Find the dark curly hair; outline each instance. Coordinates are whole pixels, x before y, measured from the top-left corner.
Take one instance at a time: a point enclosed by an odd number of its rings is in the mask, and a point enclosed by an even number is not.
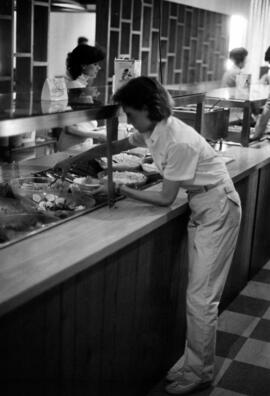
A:
[[[142,76],[129,80],[126,84],[119,88],[113,96],[113,101],[119,105],[131,107],[137,110],[141,110],[146,107],[149,113],[149,119],[152,121],[160,121],[168,117],[172,114],[173,100],[167,91],[156,79],[144,76]]]
[[[78,45],[72,52],[68,53],[66,61],[66,67],[73,80],[77,78],[82,74],[83,70],[83,65],[88,65],[96,63],[104,59],[105,57],[105,51],[101,48],[97,46],[90,46],[86,44]]]
[[[238,47],[240,48],[235,48],[230,51],[229,54],[229,58],[233,60],[234,61],[236,65],[238,65],[244,61],[248,54],[248,51],[243,47]]]

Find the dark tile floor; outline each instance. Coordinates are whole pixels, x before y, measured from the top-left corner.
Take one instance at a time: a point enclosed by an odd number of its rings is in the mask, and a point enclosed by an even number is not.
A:
[[[217,338],[216,359],[216,376],[212,387],[206,390],[195,393],[199,396],[270,396],[270,260],[263,268],[246,286],[241,293],[219,317]],[[169,396],[164,390],[165,381],[162,381],[152,390],[148,396]]]

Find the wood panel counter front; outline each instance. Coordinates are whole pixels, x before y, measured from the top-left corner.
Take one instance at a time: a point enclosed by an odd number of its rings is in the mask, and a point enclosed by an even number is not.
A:
[[[157,207],[126,198],[116,203],[115,207],[110,209],[106,207],[75,219],[10,246],[0,250],[0,314],[6,313],[54,286],[64,281],[88,267],[92,266],[131,243],[183,213],[187,210],[186,194],[181,190],[175,202],[170,208]],[[227,165],[231,175],[235,183],[247,176],[252,172],[265,166],[270,163],[270,145],[267,141],[248,148],[233,147],[224,153],[225,156],[234,158],[234,161]],[[160,188],[159,184],[151,188]],[[35,166],[35,171],[39,168]]]

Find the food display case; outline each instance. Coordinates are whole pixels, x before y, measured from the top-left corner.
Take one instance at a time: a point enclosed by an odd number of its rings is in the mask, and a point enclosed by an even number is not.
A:
[[[107,204],[111,206],[114,200],[112,188],[112,158],[111,144],[117,137],[117,127],[118,123],[117,114],[118,108],[114,105],[85,105],[81,106],[59,101],[51,102],[41,102],[39,94],[31,92],[16,94],[0,94],[0,137],[2,141],[6,139],[17,138],[29,131],[36,130],[45,130],[64,127],[89,120],[105,120],[105,124],[107,139],[106,147],[108,188],[108,194],[94,199],[89,192],[82,191],[79,185],[76,192],[74,189],[75,184],[70,178],[65,181],[66,187],[55,192],[56,186],[52,186],[52,182],[60,177],[52,169],[54,162],[48,161],[48,166],[31,166],[31,161],[24,161],[20,164],[15,162],[7,164],[1,154],[0,175],[0,216],[1,220],[0,233],[0,249],[13,243],[61,223]],[[86,170],[98,173],[102,168],[91,158]],[[82,169],[78,174],[72,173],[72,178],[85,176]],[[68,156],[63,153],[55,153],[61,155],[56,158],[62,160]],[[99,154],[96,148],[93,157],[98,158]],[[46,210],[39,210],[46,202],[46,206]],[[41,201],[35,203],[35,199]],[[29,177],[35,178],[30,181]]]
[[[232,109],[241,109],[243,113],[241,127],[235,128],[239,135],[239,140],[242,146],[246,147],[249,145],[250,137],[250,132],[251,128],[250,123],[251,115],[253,112],[257,113],[261,107],[265,104],[269,94],[269,87],[265,85],[259,84],[254,84],[249,88],[220,88],[209,91],[206,95],[206,103],[210,105],[217,105],[226,107]],[[230,132],[233,133],[234,131],[233,127]]]
[[[8,164],[2,163],[0,179],[0,249],[16,242],[107,205],[112,208],[116,200],[124,198],[113,193],[113,181],[117,179],[123,181],[130,186],[138,188],[144,188],[159,181],[161,177],[147,149],[140,148],[127,151],[123,151],[122,140],[118,140],[118,109],[116,105],[87,104],[71,103],[57,101],[53,102],[41,102],[38,96],[31,92],[24,95],[0,95],[1,108],[0,113],[0,138],[18,137],[28,131],[52,128],[60,128],[90,120],[105,120],[106,132],[106,143],[94,145],[88,152],[86,161],[77,160],[75,165],[71,167],[64,181],[60,181],[59,175],[52,165],[68,156],[66,152],[56,152],[38,161],[32,160]],[[173,95],[177,106],[193,103],[197,106],[196,119],[196,125],[200,132],[202,122],[204,94],[188,94],[182,95],[177,92]],[[104,182],[108,184],[108,193],[92,194],[96,187]],[[36,166],[39,162],[43,166]]]

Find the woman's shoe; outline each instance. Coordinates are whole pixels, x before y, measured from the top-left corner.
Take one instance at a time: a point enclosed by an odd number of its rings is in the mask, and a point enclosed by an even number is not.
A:
[[[170,394],[179,395],[190,394],[188,393],[199,391],[207,388],[211,386],[211,381],[195,383],[190,382],[183,377],[185,376],[180,376],[179,379],[166,386],[166,391]]]
[[[174,381],[181,375],[181,371],[183,367],[184,361],[184,355],[182,355],[180,359],[175,363],[167,373],[166,378],[169,381]]]

